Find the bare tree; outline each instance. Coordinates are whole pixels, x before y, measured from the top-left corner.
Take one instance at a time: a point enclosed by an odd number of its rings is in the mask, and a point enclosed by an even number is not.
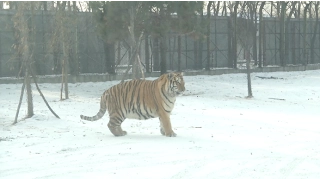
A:
[[[301,11],[301,8],[302,2],[298,1],[300,2],[296,2],[298,3],[298,7],[296,12],[295,13],[295,18],[301,18],[301,13],[300,15]]]
[[[27,92],[27,100],[28,112],[25,118],[29,118],[34,115],[33,106],[32,92],[31,85],[31,75],[33,79],[38,91],[42,97],[44,101],[52,113],[58,118],[60,117],[52,110],[41,91],[37,84],[35,74],[34,76],[32,65],[34,60],[32,59],[33,55],[34,47],[30,44],[35,44],[31,41],[31,37],[35,32],[32,14],[28,13],[27,14],[28,10],[34,11],[35,2],[18,2],[17,5],[17,11],[13,19],[14,23],[14,26],[18,33],[16,34],[19,44],[18,49],[18,53],[22,54],[22,64],[20,72],[25,71],[24,81],[21,89],[21,93],[16,114],[13,124],[16,124],[18,117],[21,105],[25,87]]]
[[[68,27],[67,29],[66,27],[67,23],[69,23],[66,19],[67,16],[65,11],[66,1],[64,1],[61,6],[58,12],[58,17],[59,15],[58,21],[60,21],[60,29],[62,45],[63,54],[62,63],[62,78],[61,87],[60,100],[63,100],[63,87],[65,91],[65,99],[67,99],[69,98],[68,87],[68,80],[69,60],[68,50],[70,45],[68,41],[70,36]]]
[[[55,18],[53,34],[51,44],[52,49],[54,54],[55,66],[54,68],[59,68],[60,65],[62,74],[61,83],[60,100],[69,99],[68,79],[69,71],[70,66],[69,66],[71,58],[69,58],[75,55],[70,52],[72,52],[73,44],[72,40],[77,38],[71,34],[71,30],[77,22],[76,15],[73,13],[71,13],[71,4],[69,3],[67,7],[67,1],[61,2],[63,3],[58,2],[56,11]],[[77,57],[75,57],[75,63],[72,63],[76,75],[79,69],[77,61]],[[56,54],[62,50],[62,58],[60,59]],[[64,98],[63,96],[64,93]]]
[[[307,35],[306,31],[307,25],[307,12],[309,8],[311,2],[307,3],[308,2],[304,2],[306,3],[304,10],[303,23],[303,43],[304,41],[303,46],[303,64],[306,65],[308,64],[307,51],[307,46],[306,48],[307,44],[306,35]]]
[[[254,39],[253,36],[255,35],[256,31],[255,24],[254,26],[253,18],[250,18],[250,14],[251,16],[253,11],[254,2],[250,2],[246,1],[241,6],[241,10],[242,18],[237,19],[237,24],[236,30],[237,28],[237,33],[238,43],[244,48],[245,54],[246,64],[247,74],[248,98],[249,98],[253,97],[251,83],[251,75],[250,64],[251,60],[250,53],[250,49],[252,48]]]
[[[251,20],[254,22],[255,29],[258,29],[257,14],[257,9],[259,2],[255,2],[254,0],[252,7],[253,7],[251,12],[250,13]],[[254,33],[253,36],[253,54],[254,64],[256,65],[258,64],[257,53],[257,42],[256,33]]]
[[[217,3],[213,2],[213,14],[215,17],[219,16],[220,8],[220,3],[222,2],[218,1]]]
[[[285,47],[284,54],[284,59],[285,57],[284,61],[286,62],[288,61],[289,51],[289,26],[292,15],[293,15],[296,8],[295,7],[297,3],[297,1],[294,1],[289,4],[290,3],[288,3],[287,7],[291,9],[290,10],[289,14],[286,19],[285,26],[285,32],[284,30],[285,36],[285,42],[284,49]]]
[[[131,52],[131,56],[130,58],[128,67],[125,73],[122,78],[121,82],[123,82],[129,71],[132,67],[132,79],[138,79],[139,77],[139,69],[143,79],[145,78],[144,75],[144,70],[143,70],[141,61],[139,53],[141,43],[143,35],[144,35],[144,30],[140,31],[140,35],[138,39],[136,39],[135,31],[136,33],[137,31],[135,22],[137,22],[137,15],[139,10],[141,10],[142,4],[144,2],[130,2],[128,5],[130,6],[128,10],[129,19],[129,23],[128,30],[130,38],[129,39],[130,48]]]
[[[210,70],[210,56],[211,52],[210,45],[210,38],[211,32],[210,34],[211,18],[211,7],[213,2],[211,1],[209,1],[207,5],[207,32],[206,36],[207,40],[206,38],[207,44],[207,59],[206,68],[204,69],[209,70]],[[181,42],[181,39],[180,40]]]
[[[285,61],[285,21],[286,9],[287,3],[288,2],[282,1],[278,3],[280,5],[277,7],[281,8],[280,12],[279,9],[277,10],[281,13],[279,15],[280,17],[280,58],[281,66],[285,66],[286,62]]]
[[[108,47],[104,49],[107,52],[106,57],[110,57],[111,53],[114,60],[115,46],[115,42],[121,42],[125,46],[129,53],[129,59],[128,66],[123,76],[122,80],[123,82],[131,69],[132,71],[132,79],[136,79],[140,77],[144,78],[144,72],[142,64],[140,57],[140,47],[143,35],[144,35],[146,25],[150,17],[148,16],[149,8],[145,2],[127,2],[114,1],[110,2],[91,2],[89,3],[96,12],[96,19],[98,23],[98,30],[100,36]],[[114,62],[110,62],[110,58],[106,58],[106,60],[109,60],[107,70],[108,74],[114,74],[114,66]],[[109,68],[110,64],[113,68]],[[110,70],[113,69],[113,72]],[[119,60],[117,64],[120,62]]]
[[[233,7],[233,18],[232,16],[233,22],[233,27],[234,27],[233,31],[232,48],[233,53],[231,54],[233,54],[232,59],[233,57],[233,65],[236,70],[237,66],[237,53],[238,35],[237,30],[238,32],[237,23],[238,25],[237,19],[238,9],[239,3],[240,5],[239,1],[236,1],[234,6]]]
[[[26,2],[21,2],[17,4],[17,12],[13,19],[15,28],[16,29],[18,33],[16,34],[17,38],[19,41],[17,47],[19,47],[18,52],[18,53],[22,55],[22,65],[20,71],[21,73],[23,69],[25,74],[24,77],[24,82],[21,91],[22,92],[24,91],[24,87],[26,87],[27,95],[27,102],[28,110],[26,118],[30,118],[34,115],[32,93],[30,75],[30,64],[31,64],[30,60],[31,56],[30,49],[30,32],[32,31],[30,27],[30,15],[26,15],[26,11],[30,5],[30,3]],[[21,103],[22,97],[20,99],[20,101],[18,107],[14,124],[17,123],[17,119]],[[22,95],[20,95],[23,96],[23,92]]]
[[[133,57],[133,71],[132,75],[133,75],[132,79],[135,79],[139,77],[139,69],[144,80],[144,72],[142,66],[140,57],[138,51],[140,48],[141,41],[144,33],[144,31],[142,31],[139,39],[137,40],[140,42],[136,42],[135,33],[134,34],[135,26],[135,15],[137,12],[135,11],[135,7],[132,6],[129,10],[130,21],[130,25],[128,28],[131,39],[131,47],[132,51],[135,47],[137,50],[132,54],[131,54]],[[140,5],[139,3],[138,6]]]
[[[139,8],[132,6],[128,9],[128,13],[130,18],[128,29],[130,37],[129,43],[130,41],[131,56],[129,61],[129,65],[123,77],[121,82],[124,82],[124,80],[128,73],[131,68],[132,68],[132,79],[136,79],[139,78],[139,70],[140,70],[142,78],[144,79],[144,72],[142,66],[140,57],[138,51],[140,48],[141,43],[144,32],[145,31],[141,31],[141,33],[138,39],[136,39],[135,34],[135,23],[137,11]],[[135,5],[139,6],[142,4],[138,3]]]
[[[311,41],[311,56],[310,54],[311,63],[314,63],[315,61],[315,53],[314,48],[317,34],[318,30],[319,22],[319,6],[320,2],[318,1],[316,2],[312,2],[315,3],[315,21],[314,25],[312,38]]]
[[[261,3],[259,9],[259,68],[262,68],[262,43],[263,45],[262,40],[262,36],[263,36],[262,32],[264,31],[262,31],[263,27],[262,29],[263,16],[262,12],[265,4],[265,1],[264,1],[262,2]]]

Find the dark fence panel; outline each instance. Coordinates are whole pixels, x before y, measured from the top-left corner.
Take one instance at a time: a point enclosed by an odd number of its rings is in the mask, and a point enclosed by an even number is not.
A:
[[[303,19],[291,19],[288,24],[288,28],[286,32],[288,33],[285,40],[288,49],[285,56],[286,61],[286,65],[294,64],[292,65],[301,64],[305,62],[308,64],[312,63],[311,60],[311,45],[314,33],[315,20],[309,19],[304,25]],[[266,65],[273,65],[280,66],[280,21],[276,18],[264,18],[265,28],[264,30],[266,38],[265,47],[266,52],[265,53]],[[319,41],[320,33],[320,23],[318,23],[318,28],[316,34],[316,39],[314,42],[314,63],[320,63],[320,45]],[[306,32],[305,36],[304,34],[303,29],[306,24]],[[303,50],[305,45],[306,51],[304,56]],[[306,37],[304,42],[304,36]]]
[[[220,68],[232,67],[233,60],[230,54],[232,50],[230,46],[233,28],[229,17],[216,17],[212,16],[210,30],[210,57],[207,56],[207,51],[206,38],[202,39],[196,36],[192,33],[180,34],[181,40],[181,60],[179,68],[178,55],[178,35],[175,31],[168,34],[166,40],[166,62],[168,71],[173,70],[195,70],[204,69],[209,58],[211,69]],[[72,18],[73,22],[65,25],[70,29],[70,39],[72,45],[69,50],[70,56],[70,63],[69,73],[73,74],[80,73],[106,73],[106,55],[104,43],[101,37],[97,36],[96,23],[92,13],[86,12],[68,13]],[[60,63],[63,57],[61,41],[55,50],[53,45],[55,24],[55,12],[51,11],[35,11],[34,16],[35,33],[33,40],[35,48],[33,52],[34,66],[38,75],[47,75],[60,74],[61,70]],[[304,38],[303,29],[304,24],[303,19],[291,19],[286,28],[286,42],[285,65],[291,64],[316,63],[320,63],[320,22],[314,39],[314,30],[315,20],[308,19],[306,25],[306,38]],[[21,64],[21,60],[17,53],[15,33],[14,25],[12,19],[15,14],[15,10],[0,10],[0,77],[18,76]],[[257,35],[262,34],[261,42],[256,43],[262,47],[263,66],[280,66],[280,23],[279,18],[268,18],[264,17],[262,23],[262,28]],[[126,70],[130,56],[130,49],[125,42],[115,43],[116,73],[120,74]],[[153,38],[148,35],[148,43],[141,42],[140,56],[142,64],[146,66],[146,59],[150,61],[150,70],[153,71],[154,59],[154,45]],[[237,58],[239,61],[244,59],[242,46],[237,45]],[[149,52],[147,57],[146,57],[145,46],[147,44]],[[314,56],[314,62],[310,61],[312,52]],[[313,52],[311,44],[315,38]]]

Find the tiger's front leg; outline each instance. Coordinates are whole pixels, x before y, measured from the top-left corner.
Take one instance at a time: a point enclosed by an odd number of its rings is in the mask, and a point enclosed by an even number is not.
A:
[[[172,130],[171,121],[170,123],[170,118],[169,114],[165,113],[162,113],[164,114],[159,117],[160,123],[160,130],[161,134],[166,136],[169,137],[175,137],[178,135]]]

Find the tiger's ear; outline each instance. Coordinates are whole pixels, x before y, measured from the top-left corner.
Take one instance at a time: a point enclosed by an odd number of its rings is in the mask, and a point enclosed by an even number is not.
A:
[[[170,81],[174,76],[174,74],[170,72],[170,74],[169,72],[167,76],[168,78]]]
[[[180,75],[183,76],[185,74],[182,72],[176,72],[176,73],[179,77]]]

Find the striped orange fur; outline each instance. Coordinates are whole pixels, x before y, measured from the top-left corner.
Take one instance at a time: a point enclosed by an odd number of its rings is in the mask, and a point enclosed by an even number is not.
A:
[[[127,134],[127,132],[122,130],[121,125],[126,118],[133,119],[147,119],[159,117],[160,121],[160,130],[161,134],[170,137],[176,136],[176,133],[172,130],[170,118],[170,114],[174,107],[174,104],[177,96],[185,91],[185,83],[183,79],[183,73],[176,72],[164,74],[152,81],[150,80],[132,80],[121,83],[114,86],[105,91],[101,97],[100,106],[100,110],[95,116],[91,117],[80,115],[81,119],[90,121],[94,121],[102,118],[106,111],[108,110],[109,116],[109,121],[108,126],[113,135],[118,136],[123,136]]]

